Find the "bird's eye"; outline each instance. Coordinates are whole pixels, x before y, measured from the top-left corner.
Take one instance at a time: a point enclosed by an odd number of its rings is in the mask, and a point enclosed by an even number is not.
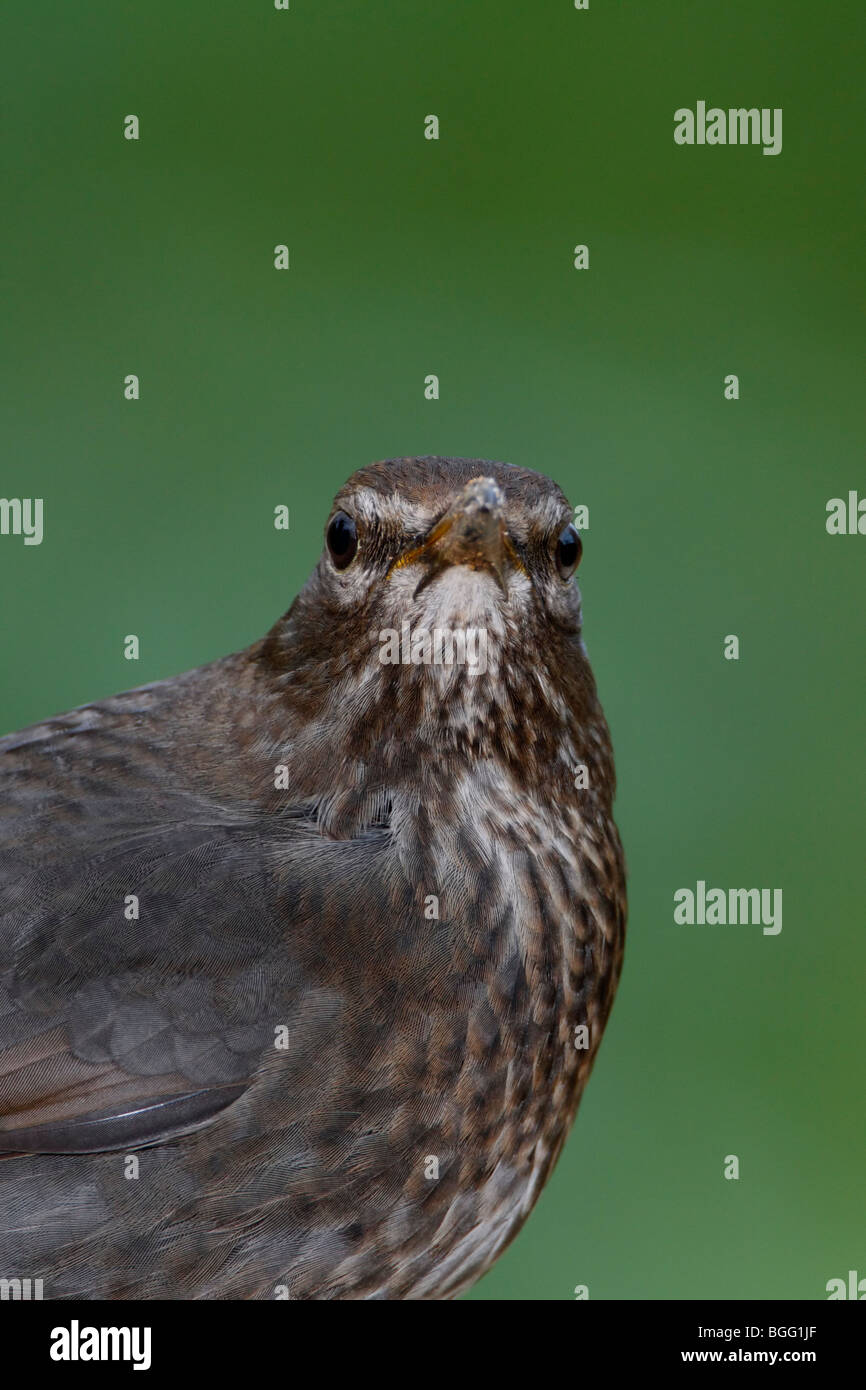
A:
[[[345,569],[355,556],[358,546],[357,528],[355,522],[346,513],[339,511],[334,515],[327,528],[326,543],[334,565],[339,570]]]
[[[561,578],[566,581],[571,577],[578,565],[582,554],[582,544],[579,534],[573,525],[569,523],[564,528],[557,539],[556,548],[556,565]]]

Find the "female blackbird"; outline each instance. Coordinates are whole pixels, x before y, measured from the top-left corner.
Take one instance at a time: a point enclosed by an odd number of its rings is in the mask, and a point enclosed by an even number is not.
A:
[[[0,1278],[42,1279],[44,1298],[448,1298],[465,1289],[488,1268],[527,1217],[562,1147],[598,1047],[621,969],[625,923],[624,863],[612,812],[614,774],[610,741],[583,643],[575,571],[582,547],[560,488],[538,473],[484,460],[406,457],[361,468],[336,496],[318,566],[284,618],[246,651],[41,723],[0,742]]]

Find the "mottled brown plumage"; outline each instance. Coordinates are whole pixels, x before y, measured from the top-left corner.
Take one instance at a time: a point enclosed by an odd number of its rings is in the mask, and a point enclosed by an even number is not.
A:
[[[565,1140],[607,1019],[622,962],[625,915],[623,859],[611,809],[615,782],[610,741],[580,634],[580,600],[556,544],[571,516],[562,492],[542,475],[485,460],[397,459],[359,470],[342,489],[332,509],[339,545],[357,528],[357,553],[340,569],[328,547],[293,606],[260,643],[206,667],[79,709],[0,741],[0,1153],[0,1276],[43,1277],[45,1297],[452,1297],[483,1274],[527,1216]],[[403,625],[485,631],[485,663],[421,664],[382,661],[384,634]],[[140,901],[137,921],[124,915],[132,894]]]

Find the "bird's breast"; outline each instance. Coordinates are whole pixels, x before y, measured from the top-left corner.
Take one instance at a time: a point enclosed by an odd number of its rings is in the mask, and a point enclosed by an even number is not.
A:
[[[403,846],[407,873],[414,875],[417,906],[425,905],[428,932],[444,946],[425,1021],[427,1066],[421,1086],[419,1112],[438,1115],[439,1127],[430,1133],[431,1157],[449,1178],[441,1192],[440,1232],[453,1228],[452,1251],[438,1268],[439,1292],[453,1280],[455,1290],[491,1262],[529,1213],[566,1137],[603,1031],[621,964],[624,910],[621,856],[614,826],[584,817],[578,805],[550,806],[541,799],[521,795],[495,772],[460,779],[446,794],[422,806]],[[461,1224],[456,1212],[472,1208],[471,1219]]]

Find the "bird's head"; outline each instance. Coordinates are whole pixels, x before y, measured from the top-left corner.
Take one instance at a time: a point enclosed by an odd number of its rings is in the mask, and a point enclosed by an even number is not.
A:
[[[320,560],[293,607],[268,638],[268,659],[284,673],[284,692],[308,720],[320,713],[323,724],[361,740],[401,739],[437,749],[484,755],[491,749],[525,759],[531,746],[550,738],[563,740],[567,727],[597,708],[594,685],[582,643],[580,597],[574,577],[583,549],[568,502],[558,486],[540,473],[486,460],[421,457],[378,462],[356,472],[337,494],[325,526],[325,542]]]

